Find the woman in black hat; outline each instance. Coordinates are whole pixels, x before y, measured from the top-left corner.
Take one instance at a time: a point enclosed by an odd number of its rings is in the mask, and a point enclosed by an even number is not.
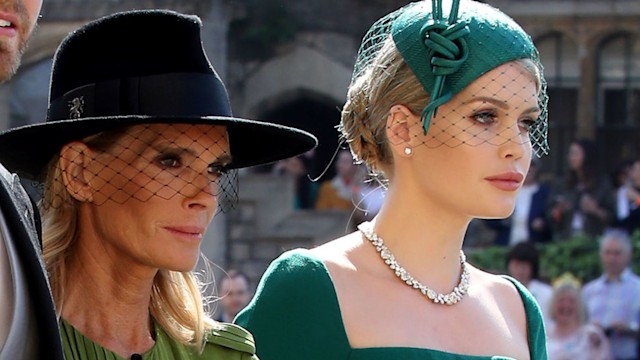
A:
[[[225,88],[207,59],[201,44],[199,18],[168,11],[134,11],[112,15],[90,23],[71,34],[62,42],[54,58],[47,122],[15,129],[0,134],[0,158],[11,170],[29,178],[44,181],[44,191],[40,206],[43,222],[44,256],[60,321],[66,359],[184,359],[199,358],[254,359],[255,349],[251,335],[237,325],[215,323],[205,311],[199,282],[192,272],[200,253],[199,246],[207,226],[220,205],[224,207],[235,193],[235,169],[270,162],[302,153],[314,147],[317,139],[305,132],[268,123],[232,117]]]

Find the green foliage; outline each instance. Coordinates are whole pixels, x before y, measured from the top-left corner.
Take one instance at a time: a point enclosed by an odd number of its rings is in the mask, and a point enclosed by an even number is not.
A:
[[[575,237],[567,240],[537,245],[540,252],[540,276],[542,280],[551,281],[568,271],[585,283],[598,277],[601,273],[599,254],[599,244],[596,238],[585,237]],[[467,250],[467,256],[470,263],[479,268],[494,273],[506,273],[506,266],[505,261],[509,248],[501,246],[491,246],[489,247]],[[640,230],[632,236],[633,254],[631,266],[636,273],[640,273]]]

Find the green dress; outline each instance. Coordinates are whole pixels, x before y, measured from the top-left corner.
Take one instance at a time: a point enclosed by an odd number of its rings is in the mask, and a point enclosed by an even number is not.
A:
[[[219,328],[211,331],[203,352],[199,354],[195,349],[184,345],[173,339],[159,326],[155,326],[155,344],[151,349],[141,355],[143,360],[184,360],[188,359],[231,360],[257,360],[255,353],[255,346],[252,335],[237,325],[221,323]],[[64,354],[66,360],[127,360],[104,348],[87,338],[65,320],[61,319],[60,328]]]
[[[401,347],[351,348],[344,328],[337,298],[328,270],[322,261],[305,249],[295,249],[284,254],[273,262],[264,274],[256,293],[250,304],[237,317],[235,322],[247,329],[254,335],[257,346],[257,352],[262,360],[385,360],[392,359],[415,360],[441,359],[446,360],[459,360],[510,359],[497,356],[492,357],[460,355],[429,349]],[[539,307],[529,292],[515,280],[508,278],[516,285],[522,297],[526,313],[528,328],[528,338],[531,358],[536,360],[547,359],[544,328]]]

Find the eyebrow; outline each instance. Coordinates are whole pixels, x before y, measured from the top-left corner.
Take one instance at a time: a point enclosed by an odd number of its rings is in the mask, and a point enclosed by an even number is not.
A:
[[[224,154],[217,158],[212,164],[219,163],[225,166],[231,164],[232,160],[232,156],[228,154]]]
[[[510,107],[506,101],[502,101],[491,97],[479,96],[480,97],[475,97],[467,101],[463,102],[463,105],[469,104],[475,102],[481,102],[490,103],[504,110],[510,109]],[[540,112],[540,108],[538,106],[534,106],[522,112],[523,113],[529,113]]]
[[[150,146],[158,152],[167,151],[174,151],[180,153],[186,153],[194,157],[200,157],[192,149],[183,147],[158,144]],[[232,156],[226,153],[217,157],[215,161],[214,161],[209,164],[221,164],[225,166],[230,164],[232,161]]]

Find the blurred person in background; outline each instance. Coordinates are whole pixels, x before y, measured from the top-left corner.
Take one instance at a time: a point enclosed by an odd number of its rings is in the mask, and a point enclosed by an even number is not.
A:
[[[294,190],[294,209],[311,209],[314,207],[318,189],[318,183],[311,180],[311,173],[315,149],[303,154],[276,162],[271,169],[271,173],[278,176],[291,176],[293,180]]]
[[[580,139],[574,141],[570,144],[567,156],[568,167],[565,177],[553,185],[548,201],[547,208],[549,212],[548,216],[551,222],[554,239],[564,240],[577,235],[585,235],[593,237],[597,237],[602,234],[603,230],[615,220],[615,204],[614,195],[609,178],[601,176],[595,145],[591,140]]]
[[[620,187],[617,192],[617,221],[615,225],[617,227],[623,228],[632,235],[637,229],[640,229],[640,157],[631,163],[626,180]]]
[[[547,336],[547,347],[549,360],[611,360],[612,356],[609,342],[601,328],[586,322],[586,313],[580,291],[580,281],[568,273],[563,275],[554,282],[554,288],[551,300],[549,304],[549,311],[553,324],[548,327]]]
[[[550,321],[549,308],[553,290],[551,286],[539,279],[540,271],[539,251],[533,242],[520,242],[512,247],[507,254],[506,263],[507,273],[527,287],[534,297],[540,306],[545,320],[545,325],[548,325]]]
[[[602,328],[610,341],[613,354],[616,360],[630,360],[636,358],[636,338],[638,334],[640,311],[640,278],[629,269],[632,253],[632,247],[630,238],[627,232],[621,229],[607,229],[601,239],[600,244],[600,259],[603,272],[600,277],[586,284],[582,290],[582,297],[586,307],[588,321]]]
[[[331,179],[323,181],[320,185],[316,199],[315,208],[319,210],[353,210],[359,197],[358,190],[361,185],[363,178],[363,172],[358,165],[354,164],[350,149],[340,149],[335,159],[335,163],[336,175]]]
[[[252,294],[250,288],[249,280],[245,274],[234,269],[230,269],[220,283],[220,288],[218,292],[222,309],[221,313],[217,320],[223,322],[232,322],[235,317],[249,302]]]

